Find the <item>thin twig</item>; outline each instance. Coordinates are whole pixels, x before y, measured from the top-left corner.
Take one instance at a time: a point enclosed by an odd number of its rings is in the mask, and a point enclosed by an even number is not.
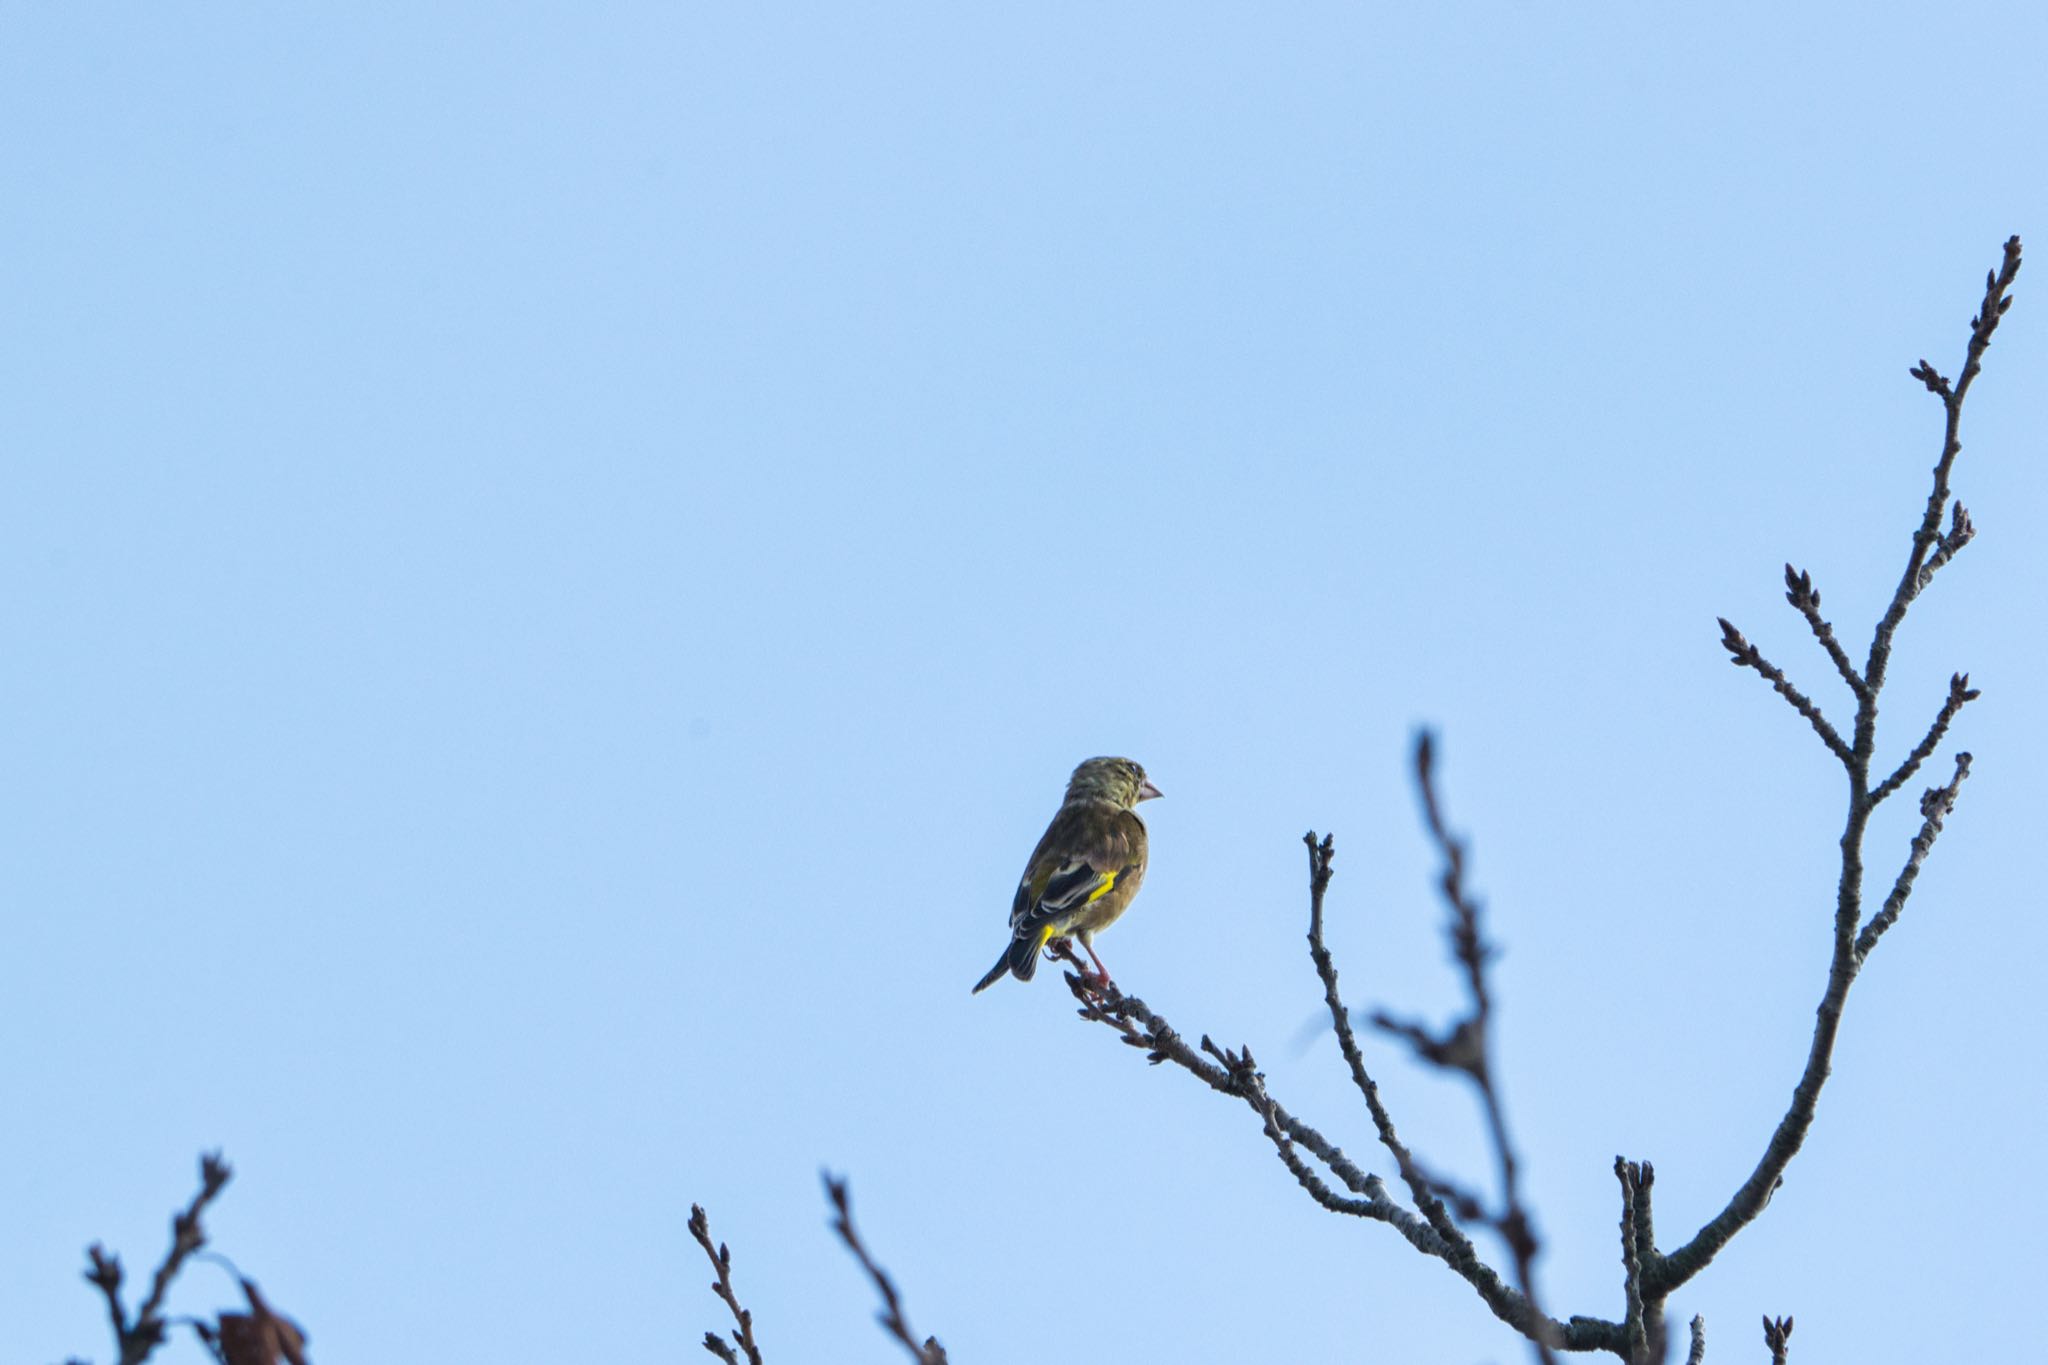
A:
[[[1923,795],[1921,806],[1923,824],[1911,843],[1908,857],[1883,905],[1859,934],[1855,948],[1855,959],[1860,965],[1888,929],[1897,921],[1917,877],[1958,797],[1960,785],[1968,776],[1972,760],[1971,753],[1963,752],[1956,755],[1953,779],[1945,786],[1928,789]]]
[[[1868,688],[1833,631],[1832,625],[1820,615],[1820,593],[1813,586],[1810,574],[1796,570],[1788,562],[1785,567],[1788,600],[1801,614],[1853,693],[1860,699],[1867,694]]]
[[[1922,739],[1894,773],[1872,791],[1870,800],[1873,806],[1883,801],[1909,780],[1939,744],[1953,719],[1967,703],[1981,696],[1980,690],[1970,688],[1967,673],[1953,674],[1948,695],[1941,710]]]
[[[154,1275],[150,1293],[136,1314],[136,1325],[159,1321],[163,1304],[171,1283],[187,1258],[205,1245],[206,1239],[200,1220],[204,1210],[220,1193],[231,1178],[232,1171],[219,1152],[203,1154],[200,1159],[201,1187],[185,1210],[174,1216],[172,1245]]]
[[[1685,1365],[1703,1365],[1706,1344],[1705,1335],[1705,1325],[1703,1316],[1696,1314],[1689,1323],[1690,1347]]]
[[[1620,1222],[1624,1279],[1628,1365],[1651,1365],[1659,1358],[1652,1355],[1651,1305],[1644,1292],[1644,1270],[1636,1205],[1642,1185],[1641,1168],[1617,1156],[1614,1167],[1622,1192],[1622,1214]]]
[[[1262,1076],[1253,1082],[1252,1102],[1263,1118],[1265,1134],[1275,1147],[1278,1157],[1303,1188],[1318,1204],[1330,1211],[1356,1217],[1373,1218],[1379,1213],[1375,1205],[1388,1199],[1382,1186],[1377,1198],[1356,1198],[1339,1195],[1300,1155],[1295,1142],[1283,1124],[1276,1105],[1264,1091]]]
[[[708,1217],[702,1206],[693,1204],[688,1224],[689,1231],[711,1261],[718,1277],[711,1287],[715,1295],[726,1304],[733,1316],[737,1327],[734,1338],[750,1365],[761,1365],[762,1359],[754,1337],[751,1313],[740,1304],[731,1280],[731,1255],[726,1243],[712,1243],[708,1228]],[[727,1365],[737,1365],[738,1358],[733,1346],[716,1333],[706,1332],[703,1343],[705,1349],[725,1361]]]
[[[1951,527],[1940,535],[1928,560],[1921,570],[1918,581],[1922,590],[1940,568],[1952,559],[1954,555],[1974,538],[1975,527],[1966,508],[1959,500],[1951,505]]]
[[[1455,1222],[1399,1136],[1364,1063],[1348,1011],[1342,1002],[1334,960],[1323,940],[1324,899],[1332,874],[1334,836],[1325,835],[1319,842],[1312,830],[1304,838],[1310,857],[1311,908],[1309,938],[1312,959],[1324,988],[1325,1001],[1354,1085],[1364,1099],[1381,1142],[1395,1159],[1398,1171],[1419,1210],[1457,1258],[1452,1265],[1482,1264],[1474,1247]]]
[[[1655,1248],[1653,1201],[1655,1173],[1652,1162],[1630,1163],[1636,1174],[1636,1185],[1633,1206],[1635,1241],[1638,1257],[1645,1266],[1654,1267],[1660,1258]],[[1662,1298],[1653,1298],[1649,1305],[1658,1337],[1662,1335]]]
[[[834,1228],[873,1281],[884,1302],[884,1310],[876,1316],[886,1331],[901,1343],[919,1365],[947,1365],[947,1354],[935,1337],[928,1337],[919,1345],[903,1312],[900,1297],[891,1279],[865,1248],[853,1223],[849,1183],[826,1172],[822,1175],[828,1196],[835,1210]]]
[[[200,1188],[186,1207],[172,1216],[172,1244],[154,1274],[149,1294],[130,1320],[119,1299],[123,1273],[118,1256],[108,1254],[97,1242],[88,1248],[89,1267],[83,1277],[100,1290],[106,1300],[115,1338],[120,1365],[140,1365],[165,1339],[167,1326],[161,1310],[171,1284],[187,1260],[207,1244],[201,1221],[204,1211],[230,1181],[233,1172],[218,1152],[202,1154],[200,1161]]]
[[[1971,335],[1962,372],[1953,387],[1924,359],[1910,372],[1942,401],[1946,413],[1942,451],[1933,472],[1933,486],[1920,524],[1913,537],[1908,563],[1888,606],[1875,631],[1863,675],[1874,693],[1882,687],[1894,637],[1910,605],[1927,584],[1937,564],[1928,558],[1936,549],[1942,517],[1950,494],[1950,474],[1961,445],[1959,433],[1964,399],[1981,369],[1981,360],[1995,330],[2012,303],[2010,292],[2021,264],[2021,241],[2015,234],[2005,243],[2000,269],[1988,273],[1984,298],[1971,324]],[[1966,530],[1938,561],[1943,563],[1970,537]],[[1966,514],[1955,524],[1968,527]]]
[[[1465,843],[1450,831],[1436,786],[1433,735],[1425,729],[1416,739],[1414,761],[1418,796],[1427,830],[1444,863],[1438,886],[1450,913],[1449,933],[1455,959],[1464,970],[1472,1012],[1452,1030],[1438,1051],[1440,1063],[1465,1072],[1479,1091],[1496,1160],[1503,1209],[1496,1225],[1514,1260],[1517,1286],[1541,1314],[1534,1267],[1540,1244],[1521,1194],[1518,1159],[1492,1069],[1492,1013],[1486,970],[1499,954],[1485,939],[1480,905],[1465,886]],[[1553,1365],[1550,1343],[1539,1337],[1532,1339],[1540,1365]]]
[[[1769,662],[1727,618],[1717,618],[1723,632],[1722,645],[1729,651],[1733,665],[1755,669],[1808,721],[1832,753],[1845,764],[1853,763],[1852,751],[1815,704],[1787,679],[1783,672]]]
[[[1199,1049],[1140,999],[1088,976],[1077,958],[1069,958],[1078,969],[1063,974],[1085,1020],[1102,1024],[1154,1065],[1173,1063],[1221,1094],[1240,1099],[1292,1145],[1320,1160],[1356,1199],[1338,1195],[1319,1176],[1312,1182],[1301,1180],[1301,1156],[1274,1144],[1282,1162],[1313,1199],[1332,1211],[1388,1224],[1419,1252],[1444,1261],[1472,1286],[1495,1315],[1527,1338],[1539,1330],[1567,1350],[1618,1350],[1620,1324],[1593,1317],[1573,1317],[1567,1324],[1543,1317],[1529,1301],[1475,1254],[1461,1232],[1457,1246],[1442,1236],[1434,1224],[1392,1200],[1381,1177],[1364,1171],[1316,1128],[1293,1115],[1269,1094],[1248,1053],[1219,1048],[1205,1035]],[[1416,1168],[1415,1175],[1429,1189],[1429,1175]],[[1316,1190],[1319,1184],[1332,1198],[1326,1203]]]

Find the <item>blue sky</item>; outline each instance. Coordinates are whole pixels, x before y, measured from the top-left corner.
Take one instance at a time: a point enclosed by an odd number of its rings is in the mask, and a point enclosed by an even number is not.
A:
[[[81,1249],[97,1238],[152,1266],[201,1148],[224,1147],[239,1173],[211,1222],[216,1241],[337,1360],[689,1358],[722,1316],[684,1218],[706,1203],[771,1360],[891,1360],[867,1287],[826,1230],[819,1167],[850,1173],[863,1228],[927,1330],[967,1363],[1234,1358],[1497,1362],[1525,1354],[1444,1268],[1306,1203],[1243,1111],[1079,1024],[1055,979],[967,996],[997,950],[1014,877],[1078,758],[1128,752],[1161,785],[1145,892],[1100,947],[1119,980],[1185,1030],[1254,1046],[1276,1096],[1384,1172],[1331,1042],[1293,1047],[1320,999],[1305,952],[1304,829],[1337,832],[1331,939],[1355,1001],[1444,1017],[1457,1002],[1405,771],[1415,726],[1441,727],[1447,797],[1493,915],[1504,1078],[1542,1231],[1550,1308],[1617,1315],[1615,1154],[1653,1160],[1667,1242],[1709,1217],[1755,1162],[1802,1063],[1825,964],[1842,782],[1803,724],[1717,646],[1725,614],[1840,717],[1848,699],[1781,595],[1783,561],[1809,568],[1858,655],[1901,566],[1939,440],[1939,406],[1905,375],[1922,354],[1951,375],[1998,244],[2045,221],[2037,6],[1714,8],[1047,6],[17,7],[0,42],[0,306],[4,762],[0,1305],[12,1358],[109,1357]],[[1880,729],[1892,754],[1912,743],[1958,668],[1985,691],[1951,736],[1978,765],[1907,914],[1859,982],[1817,1127],[1766,1217],[1671,1305],[1708,1318],[1712,1360],[1760,1359],[1759,1314],[1796,1314],[1795,1358],[1983,1358],[2017,1337],[2047,1205],[2039,1184],[2037,781],[2048,760],[2040,706],[2042,307],[2028,274],[1969,411],[1957,484],[1981,531],[1908,621]],[[1484,1169],[1470,1097],[1371,1045],[1403,1134],[1444,1168]],[[1902,799],[1875,826],[1872,877],[1890,877],[1916,818]],[[220,1308],[233,1285],[202,1266],[178,1286],[177,1312]]]

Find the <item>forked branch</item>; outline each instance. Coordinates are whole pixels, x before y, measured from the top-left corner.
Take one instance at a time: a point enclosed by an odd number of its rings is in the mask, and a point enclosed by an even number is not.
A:
[[[1969,514],[1950,499],[1963,405],[1994,331],[2012,304],[2010,291],[2021,264],[2021,244],[2016,236],[2005,244],[2001,266],[1988,274],[1983,300],[1972,322],[1964,367],[1953,385],[1924,360],[1911,371],[1944,405],[1944,432],[1927,503],[1912,536],[1906,566],[1874,633],[1868,658],[1860,674],[1853,742],[1846,748],[1793,687],[1724,619],[1723,642],[1737,663],[1755,668],[1815,724],[1850,776],[1830,964],[1807,1060],[1790,1102],[1756,1167],[1723,1209],[1689,1241],[1645,1270],[1645,1291],[1661,1298],[1699,1272],[1738,1231],[1759,1216],[1803,1142],[1829,1071],[1848,992],[1872,948],[1897,920],[1969,769],[1970,755],[1957,754],[1954,777],[1922,798],[1923,824],[1881,909],[1864,923],[1864,843],[1874,807],[1908,781],[1938,746],[1959,710],[1978,695],[1965,673],[1954,674],[1946,701],[1926,733],[1891,775],[1873,788],[1870,779],[1879,701],[1898,627],[1932,577],[1975,533]],[[1788,571],[1788,599],[1811,621],[1818,615],[1818,597],[1807,578]]]
[[[1106,1024],[1155,1064],[1173,1062],[1219,1092],[1246,1101],[1293,1179],[1324,1208],[1394,1226],[1417,1249],[1443,1260],[1475,1287],[1492,1311],[1531,1340],[1546,1360],[1550,1349],[1605,1350],[1633,1364],[1664,1359],[1664,1304],[1763,1210],[1804,1141],[1829,1071],[1848,992],[1870,951],[1897,920],[1971,766],[1969,754],[1957,754],[1953,778],[1922,797],[1922,825],[1881,909],[1863,920],[1864,843],[1871,813],[1931,759],[1960,710],[1979,695],[1964,673],[1952,677],[1948,697],[1922,738],[1881,783],[1870,782],[1877,710],[1896,633],[1912,601],[1975,535],[1971,517],[1950,495],[1963,404],[1993,333],[2009,307],[2020,260],[2019,240],[2007,242],[2001,267],[1990,273],[1958,379],[1952,384],[1923,361],[1912,373],[1945,404],[1945,429],[1926,509],[1912,537],[1907,564],[1859,670],[1825,616],[1810,574],[1785,566],[1786,594],[1855,700],[1855,722],[1849,737],[1733,624],[1721,619],[1722,642],[1734,664],[1757,672],[1803,717],[1851,778],[1828,972],[1803,1073],[1757,1165],[1719,1213],[1673,1253],[1658,1252],[1651,1207],[1652,1167],[1616,1159],[1622,1190],[1625,1316],[1621,1323],[1576,1315],[1562,1324],[1538,1308],[1531,1284],[1536,1238],[1520,1202],[1518,1168],[1492,1074],[1490,1055],[1491,1000],[1485,969],[1492,955],[1464,879],[1464,845],[1449,833],[1435,792],[1428,736],[1417,747],[1417,775],[1426,825],[1444,860],[1440,886],[1450,910],[1450,937],[1471,997],[1470,1013],[1443,1031],[1377,1011],[1370,1022],[1408,1044],[1420,1060],[1469,1076],[1481,1092],[1499,1166],[1502,1208],[1489,1214],[1482,1199],[1425,1168],[1401,1139],[1364,1060],[1324,937],[1324,904],[1332,873],[1333,840],[1309,833],[1311,955],[1346,1065],[1414,1210],[1391,1199],[1385,1186],[1271,1097],[1248,1049],[1219,1049],[1204,1036],[1200,1053],[1143,1003],[1078,971],[1067,976],[1085,1019]],[[1493,1225],[1508,1242],[1520,1287],[1510,1285],[1480,1258],[1459,1220]],[[1782,1362],[1790,1318],[1766,1321],[1767,1340]],[[1706,1348],[1703,1319],[1691,1319],[1689,1365],[1700,1365]]]

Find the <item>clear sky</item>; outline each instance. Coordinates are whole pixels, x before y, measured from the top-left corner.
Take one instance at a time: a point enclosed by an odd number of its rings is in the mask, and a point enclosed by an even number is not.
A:
[[[1724,613],[1840,717],[1847,696],[1781,595],[1783,561],[1809,568],[1856,650],[1898,575],[1939,442],[1939,405],[1906,376],[1921,355],[1954,374],[1984,273],[2014,231],[2048,247],[2038,4],[1723,6],[693,5],[12,6],[0,23],[0,633],[0,1172],[0,1319],[8,1360],[109,1359],[102,1308],[78,1277],[92,1239],[152,1266],[205,1147],[238,1168],[211,1228],[331,1361],[696,1359],[701,1332],[727,1325],[684,1219],[704,1202],[773,1362],[892,1360],[869,1289],[826,1228],[819,1167],[850,1173],[864,1232],[955,1360],[1511,1362],[1525,1352],[1444,1267],[1306,1202],[1244,1111],[1078,1022],[1056,978],[967,995],[1002,943],[1010,887],[1077,759],[1126,752],[1162,786],[1145,891],[1099,947],[1120,981],[1187,1032],[1254,1046],[1277,1097],[1388,1174],[1329,1038],[1296,1047],[1320,999],[1305,951],[1304,829],[1337,833],[1331,938],[1353,998],[1442,1018],[1457,1002],[1404,763],[1417,724],[1441,727],[1447,795],[1493,918],[1505,1083],[1545,1241],[1544,1300],[1558,1313],[1619,1314],[1616,1153],[1653,1160],[1666,1242],[1697,1228],[1753,1166],[1803,1061],[1825,964],[1843,781],[1803,723],[1718,647]],[[1708,1316],[1712,1361],[1761,1360],[1760,1314],[1796,1314],[1795,1359],[1993,1359],[2033,1332],[2042,1222],[2039,830],[2048,274],[2030,273],[1971,405],[1957,484],[1981,531],[1907,623],[1880,734],[1893,756],[1917,737],[1957,668],[1985,691],[1952,735],[1978,766],[1907,913],[1859,983],[1817,1127],[1771,1209],[1671,1310]],[[1370,1044],[1403,1133],[1443,1168],[1484,1171],[1470,1097]],[[1916,819],[1910,795],[1877,822],[1872,877],[1889,880]],[[202,1265],[177,1287],[177,1312],[223,1307],[229,1278]]]

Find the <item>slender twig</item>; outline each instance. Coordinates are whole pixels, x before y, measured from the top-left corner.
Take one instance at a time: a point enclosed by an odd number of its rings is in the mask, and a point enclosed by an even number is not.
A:
[[[1952,675],[1948,696],[1942,708],[1921,740],[1893,774],[1871,792],[1870,802],[1873,806],[1883,801],[1909,780],[1939,744],[1953,719],[1967,703],[1978,698],[1982,692],[1969,687],[1969,677],[1965,672]]]
[[[200,1220],[207,1205],[217,1197],[231,1178],[232,1171],[219,1152],[203,1154],[200,1159],[201,1187],[185,1210],[174,1216],[172,1245],[154,1275],[150,1293],[135,1315],[137,1325],[160,1320],[163,1303],[171,1283],[187,1258],[205,1245],[206,1239]]]
[[[1334,836],[1325,835],[1319,842],[1312,830],[1304,838],[1310,857],[1311,911],[1309,937],[1311,956],[1324,989],[1325,1001],[1354,1085],[1364,1099],[1381,1142],[1395,1159],[1398,1171],[1416,1205],[1456,1258],[1451,1264],[1459,1267],[1482,1264],[1475,1249],[1451,1216],[1399,1136],[1366,1066],[1352,1026],[1351,1014],[1342,1002],[1334,960],[1323,941],[1324,900],[1332,874]]]
[[[1301,1180],[1300,1156],[1273,1142],[1282,1162],[1313,1199],[1331,1211],[1384,1223],[1420,1252],[1443,1261],[1469,1283],[1496,1316],[1527,1338],[1540,1331],[1566,1349],[1617,1351],[1621,1325],[1603,1319],[1574,1316],[1567,1324],[1543,1317],[1530,1301],[1477,1256],[1461,1231],[1455,1243],[1443,1236],[1434,1223],[1392,1200],[1381,1177],[1364,1171],[1316,1128],[1293,1115],[1266,1091],[1264,1080],[1246,1052],[1219,1048],[1205,1036],[1192,1047],[1178,1030],[1138,998],[1088,977],[1078,958],[1069,958],[1078,969],[1064,974],[1083,1019],[1105,1025],[1154,1065],[1169,1063],[1183,1069],[1219,1093],[1243,1100],[1266,1125],[1283,1135],[1289,1145],[1316,1157],[1356,1199],[1337,1195],[1319,1176],[1314,1183]],[[1412,1162],[1410,1170],[1428,1192],[1431,1178]],[[1326,1203],[1316,1190],[1319,1183],[1333,1200]]]
[[[1330,1211],[1356,1217],[1371,1218],[1379,1216],[1375,1205],[1388,1199],[1382,1186],[1376,1198],[1354,1198],[1340,1195],[1301,1157],[1295,1142],[1284,1125],[1278,1107],[1264,1091],[1263,1076],[1251,1081],[1252,1094],[1248,1097],[1264,1120],[1264,1133],[1275,1146],[1278,1157],[1303,1188],[1320,1205]]]
[[[1832,753],[1845,764],[1853,762],[1852,751],[1815,704],[1787,679],[1783,672],[1768,661],[1727,618],[1717,618],[1723,633],[1722,645],[1730,652],[1733,665],[1754,669],[1808,721]]]
[[[124,1276],[118,1256],[106,1253],[100,1244],[94,1243],[87,1251],[90,1267],[84,1277],[99,1289],[106,1301],[117,1348],[124,1362],[128,1358],[127,1347],[130,1331],[119,1291]]]
[[[1076,954],[1056,947],[1052,953],[1073,963],[1077,969],[1064,977],[1080,1005],[1079,1016],[1114,1029],[1126,1044],[1143,1050],[1150,1065],[1172,1062],[1221,1093],[1246,1100],[1262,1117],[1272,1121],[1289,1144],[1298,1144],[1316,1156],[1362,1202],[1339,1210],[1391,1222],[1403,1217],[1426,1229],[1426,1225],[1388,1198],[1380,1178],[1361,1169],[1316,1130],[1293,1116],[1265,1091],[1263,1079],[1245,1053],[1233,1053],[1218,1047],[1204,1034],[1199,1051],[1189,1047],[1180,1033],[1141,1000],[1091,976]],[[1200,1052],[1216,1058],[1217,1062],[1206,1061]]]
[[[1414,761],[1418,797],[1428,832],[1444,863],[1438,886],[1450,913],[1449,933],[1454,957],[1463,969],[1471,1003],[1471,1013],[1453,1029],[1437,1052],[1439,1063],[1465,1072],[1479,1092],[1495,1157],[1503,1210],[1496,1224],[1514,1260],[1517,1286],[1533,1305],[1541,1305],[1535,1284],[1534,1262],[1541,1246],[1521,1194],[1518,1158],[1492,1068],[1492,1005],[1486,970],[1498,953],[1485,939],[1480,906],[1465,884],[1466,845],[1449,828],[1436,786],[1433,735],[1425,729],[1416,739]],[[1550,1343],[1538,1337],[1533,1342],[1539,1362],[1551,1365]]]
[[[1820,615],[1820,593],[1813,586],[1810,574],[1796,570],[1787,562],[1785,569],[1788,601],[1799,611],[1853,693],[1860,699],[1867,694],[1868,688],[1833,631],[1832,625]]]
[[[1974,538],[1975,527],[1966,508],[1959,500],[1951,505],[1951,528],[1938,537],[1934,549],[1919,575],[1919,586],[1923,590],[1936,571],[1952,559],[1954,555]]]
[[[1956,755],[1953,778],[1945,786],[1927,789],[1920,804],[1924,822],[1911,842],[1909,854],[1883,905],[1859,934],[1855,947],[1855,959],[1860,965],[1888,929],[1897,921],[1914,883],[1959,794],[1960,784],[1969,776],[1972,754],[1965,752]]]
[[[1655,1173],[1652,1162],[1630,1163],[1635,1173],[1635,1187],[1632,1213],[1635,1231],[1635,1244],[1639,1258],[1646,1266],[1655,1266],[1660,1258],[1655,1248],[1653,1201]],[[1657,1298],[1651,1305],[1661,1335],[1661,1311],[1662,1298]]]
[[[107,1253],[97,1242],[88,1248],[89,1267],[83,1277],[100,1290],[106,1300],[115,1338],[120,1365],[139,1365],[164,1341],[168,1325],[161,1310],[171,1284],[187,1260],[207,1244],[201,1221],[204,1211],[230,1181],[233,1172],[218,1152],[202,1154],[200,1161],[200,1188],[186,1207],[172,1216],[172,1244],[153,1276],[150,1292],[131,1319],[126,1314],[119,1295],[124,1275],[118,1256]]]
[[[1663,1357],[1656,1345],[1661,1336],[1661,1316],[1655,1299],[1644,1292],[1644,1246],[1642,1240],[1643,1220],[1638,1217],[1638,1201],[1646,1195],[1647,1181],[1644,1168],[1617,1156],[1614,1167],[1622,1192],[1622,1213],[1620,1224],[1623,1263],[1628,1365],[1652,1365]]]
[[[887,1332],[901,1343],[919,1365],[947,1365],[947,1354],[935,1337],[927,1337],[920,1346],[903,1312],[900,1296],[889,1276],[870,1254],[860,1239],[853,1222],[849,1183],[826,1172],[822,1174],[826,1190],[835,1211],[833,1227],[874,1283],[885,1304],[877,1318]]]
[[[1689,1327],[1690,1337],[1690,1347],[1685,1365],[1703,1365],[1706,1345],[1704,1317],[1696,1314],[1690,1321]]]
[[[1786,1365],[1789,1338],[1793,1330],[1793,1320],[1791,1316],[1775,1319],[1766,1315],[1763,1319],[1763,1330],[1767,1346],[1771,1352],[1772,1365]]]
[[[702,1205],[692,1204],[688,1226],[691,1235],[705,1252],[718,1275],[711,1287],[715,1295],[725,1303],[735,1320],[737,1329],[733,1337],[751,1365],[761,1365],[762,1359],[754,1337],[751,1313],[740,1304],[731,1279],[731,1254],[725,1242],[713,1243],[708,1230],[708,1217]],[[724,1360],[727,1365],[738,1365],[738,1357],[733,1346],[716,1333],[706,1332],[703,1344],[706,1350]]]
[[[1965,363],[1957,382],[1951,385],[1924,359],[1910,372],[1942,401],[1945,412],[1945,429],[1941,454],[1933,472],[1933,486],[1920,524],[1913,537],[1909,561],[1890,602],[1875,630],[1863,675],[1874,692],[1882,687],[1894,637],[1911,603],[1926,586],[1939,562],[1945,562],[1970,536],[1966,529],[1936,562],[1929,557],[1937,551],[1941,521],[1950,493],[1949,477],[1961,445],[1959,433],[1964,399],[1981,369],[1981,360],[1996,328],[2011,305],[2010,291],[2021,264],[2021,240],[2015,235],[2004,244],[2001,268],[1988,273],[1983,301],[1972,323]],[[1954,523],[1959,528],[1969,527],[1966,513]]]

